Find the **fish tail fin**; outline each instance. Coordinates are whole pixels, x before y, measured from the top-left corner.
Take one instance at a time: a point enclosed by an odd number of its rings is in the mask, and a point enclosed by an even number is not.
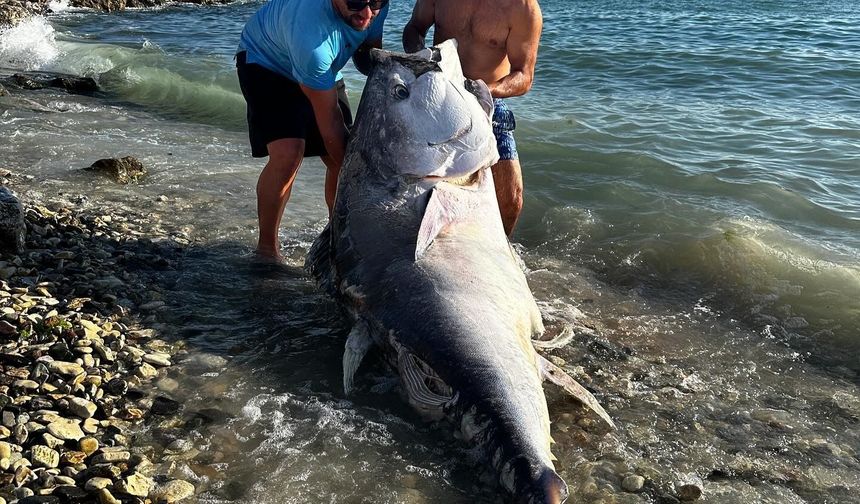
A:
[[[523,485],[514,492],[517,504],[562,504],[568,499],[568,488],[566,483],[556,472],[551,466],[546,466],[534,473],[530,473],[530,477],[516,480]]]
[[[537,489],[540,493],[536,495],[537,499],[532,501],[533,503],[550,504],[562,504],[567,500],[568,494],[568,490],[567,485],[564,481],[554,470],[548,468],[544,470],[537,483]]]

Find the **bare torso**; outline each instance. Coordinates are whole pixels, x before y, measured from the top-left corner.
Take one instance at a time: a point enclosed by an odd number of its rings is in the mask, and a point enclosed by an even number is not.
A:
[[[508,74],[511,66],[508,60],[506,45],[516,13],[522,9],[523,0],[435,0],[435,20],[434,43],[440,43],[451,38],[456,38],[464,75],[472,79],[481,79],[488,83],[495,82]]]

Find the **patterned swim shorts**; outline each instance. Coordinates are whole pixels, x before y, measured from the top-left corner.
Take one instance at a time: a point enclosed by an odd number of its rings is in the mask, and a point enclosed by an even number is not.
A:
[[[501,160],[514,160],[518,159],[518,154],[516,148],[516,143],[512,133],[516,127],[516,122],[513,113],[502,99],[494,99],[494,111],[492,121],[493,131],[497,141],[497,146]]]

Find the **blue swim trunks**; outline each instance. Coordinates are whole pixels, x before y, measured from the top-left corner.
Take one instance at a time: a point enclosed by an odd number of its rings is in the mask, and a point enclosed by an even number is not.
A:
[[[514,160],[518,159],[518,154],[516,148],[516,143],[512,133],[516,127],[516,122],[513,113],[507,106],[503,99],[494,99],[494,111],[492,120],[493,132],[497,141],[497,146],[500,158],[500,160]]]

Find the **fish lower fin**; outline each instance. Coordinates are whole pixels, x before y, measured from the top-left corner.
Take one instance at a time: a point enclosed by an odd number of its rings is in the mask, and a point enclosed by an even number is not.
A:
[[[550,339],[546,340],[532,338],[532,344],[536,350],[547,350],[561,348],[568,345],[573,340],[575,333],[571,326],[566,326],[560,333]]]
[[[539,365],[542,378],[551,382],[559,386],[568,394],[594,412],[600,420],[603,427],[611,431],[616,429],[615,424],[594,396],[574,379],[563,370],[542,356],[538,355]]]
[[[347,397],[353,388],[354,380],[354,375],[367,352],[373,344],[366,323],[359,321],[353,327],[346,341],[343,359],[343,383],[344,393]]]

